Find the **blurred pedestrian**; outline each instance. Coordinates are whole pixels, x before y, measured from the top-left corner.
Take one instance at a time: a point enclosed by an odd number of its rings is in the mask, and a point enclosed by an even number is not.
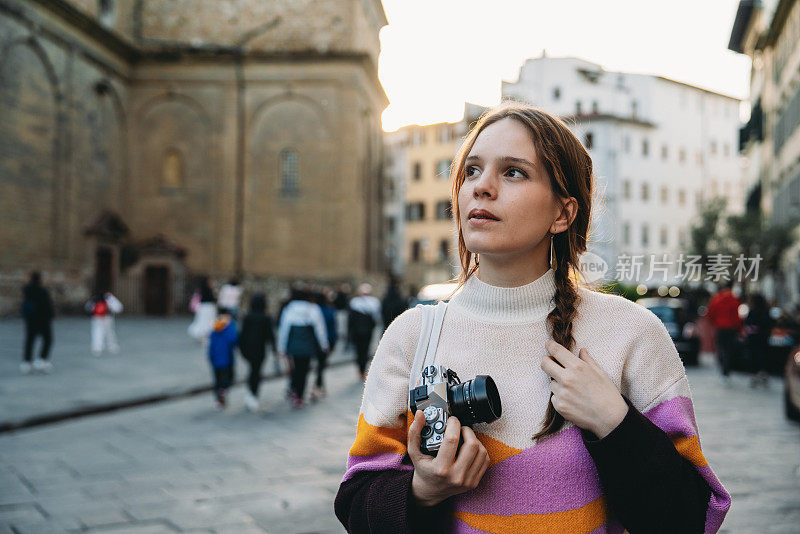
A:
[[[242,292],[242,288],[240,282],[237,278],[232,278],[220,288],[217,303],[218,307],[225,309],[231,316],[234,321],[238,319],[238,313]]]
[[[349,284],[343,283],[338,283],[335,289],[335,295],[333,301],[333,305],[336,311],[337,334],[339,338],[346,339],[348,338],[347,332],[349,305],[349,301],[351,292],[351,288]],[[348,346],[345,350],[349,350]]]
[[[733,281],[728,281],[722,289],[712,297],[707,309],[707,317],[716,331],[716,348],[721,374],[720,378],[723,384],[730,385],[731,381],[730,373],[737,346],[737,335],[743,325],[738,311],[740,304],[739,300],[732,292]]]
[[[408,299],[400,293],[399,284],[395,276],[390,276],[389,285],[381,303],[382,309],[383,328],[386,329],[393,320],[408,308]]]
[[[311,400],[315,401],[326,396],[326,391],[324,383],[324,372],[327,365],[328,356],[334,349],[338,339],[336,319],[336,311],[333,306],[332,296],[328,288],[324,288],[315,294],[315,299],[321,310],[325,323],[329,350],[317,350],[317,365],[315,385],[311,393]]]
[[[748,314],[744,320],[745,346],[750,372],[750,387],[756,387],[759,382],[766,387],[768,386],[767,359],[768,344],[770,333],[774,323],[769,314],[769,307],[764,296],[759,293],[753,293],[748,300]]]
[[[350,295],[350,285],[343,283],[338,283],[335,290],[335,295],[333,303],[336,310],[344,311],[346,312],[348,308],[348,302]]]
[[[292,401],[295,408],[302,408],[304,404],[304,395],[310,363],[320,350],[329,352],[329,346],[324,317],[320,308],[316,303],[312,302],[312,294],[306,289],[294,288],[289,302],[281,315],[278,332],[278,351],[282,358],[290,357],[291,381],[290,388]]]
[[[102,295],[107,302],[110,313],[108,324],[109,323],[107,335],[113,337],[112,352],[119,352],[120,348],[118,342],[118,338],[116,332],[116,327],[115,322],[116,316],[123,312],[123,304],[111,292],[107,291]]]
[[[122,312],[123,308],[122,304],[114,295],[109,292],[95,294],[90,301],[86,304],[85,309],[91,316],[91,351],[95,357],[100,357],[105,349],[113,353],[118,353],[120,349],[116,333],[114,316]]]
[[[234,350],[238,341],[238,335],[235,323],[229,309],[220,307],[217,311],[217,318],[209,338],[208,355],[214,378],[214,390],[216,406],[220,410],[225,408],[227,401],[227,393],[233,381],[234,369]]]
[[[267,313],[266,304],[266,298],[264,293],[255,293],[250,300],[250,310],[243,320],[239,340],[239,345],[242,356],[248,363],[250,369],[248,379],[248,386],[245,392],[245,406],[249,411],[254,412],[258,410],[259,406],[258,396],[261,379],[261,370],[266,354],[268,344],[276,354],[273,318]]]
[[[27,374],[34,370],[48,373],[52,371],[52,362],[48,359],[52,343],[52,321],[54,314],[53,304],[48,291],[41,283],[41,276],[39,272],[32,272],[28,284],[23,287],[22,315],[25,323],[25,339],[23,359],[20,365],[20,370],[23,374]],[[38,337],[42,338],[39,355],[31,364],[32,359],[33,345]]]
[[[195,315],[193,321],[188,328],[188,332],[190,336],[200,342],[207,343],[216,317],[216,300],[213,289],[212,282],[209,277],[203,277],[197,290],[191,301],[195,303],[193,311]]]
[[[361,380],[366,381],[366,368],[369,356],[368,352],[375,327],[381,323],[381,302],[372,295],[372,286],[366,282],[358,286],[357,296],[350,300],[348,323],[348,339],[353,343],[356,353],[356,358]]]

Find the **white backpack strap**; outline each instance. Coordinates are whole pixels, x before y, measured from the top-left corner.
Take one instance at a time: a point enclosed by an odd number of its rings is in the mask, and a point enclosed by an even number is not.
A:
[[[422,322],[420,336],[417,344],[414,361],[412,365],[409,377],[409,391],[417,386],[423,368],[434,363],[442,326],[447,307],[447,302],[440,302],[436,305],[417,305],[421,308],[422,314]]]

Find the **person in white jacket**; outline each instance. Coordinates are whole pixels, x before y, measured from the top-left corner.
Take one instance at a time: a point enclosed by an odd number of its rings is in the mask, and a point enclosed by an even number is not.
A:
[[[119,352],[119,345],[115,330],[115,325],[114,316],[123,311],[123,305],[114,295],[109,292],[93,297],[86,305],[86,310],[92,315],[91,324],[91,348],[93,355],[97,357],[101,356],[104,348],[113,353]]]
[[[281,358],[289,357],[291,364],[291,391],[294,408],[302,408],[304,404],[303,397],[311,360],[316,356],[318,349],[326,352],[330,350],[324,318],[319,305],[311,301],[312,295],[308,290],[295,289],[292,293],[291,299],[284,309],[280,317],[278,332],[277,349]]]

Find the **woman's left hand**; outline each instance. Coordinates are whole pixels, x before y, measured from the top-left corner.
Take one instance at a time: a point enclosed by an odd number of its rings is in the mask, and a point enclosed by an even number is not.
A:
[[[578,427],[592,432],[601,439],[607,435],[622,422],[628,411],[628,406],[610,377],[588,353],[585,348],[581,348],[578,357],[563,346],[551,339],[545,345],[549,354],[542,359],[541,368],[552,378],[551,385],[553,407],[566,419]]]

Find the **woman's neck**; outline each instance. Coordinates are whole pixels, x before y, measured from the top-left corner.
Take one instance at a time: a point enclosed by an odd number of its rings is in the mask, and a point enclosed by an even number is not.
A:
[[[499,324],[516,324],[543,320],[554,307],[553,300],[556,290],[555,273],[549,268],[539,277],[527,284],[516,286],[500,286],[488,284],[474,275],[469,277],[461,291],[450,300],[450,305],[479,320]]]
[[[516,287],[525,285],[539,278],[550,268],[548,256],[536,255],[526,255],[522,257],[511,258],[494,255],[479,254],[479,268],[476,274],[479,280],[490,285],[500,287]]]

